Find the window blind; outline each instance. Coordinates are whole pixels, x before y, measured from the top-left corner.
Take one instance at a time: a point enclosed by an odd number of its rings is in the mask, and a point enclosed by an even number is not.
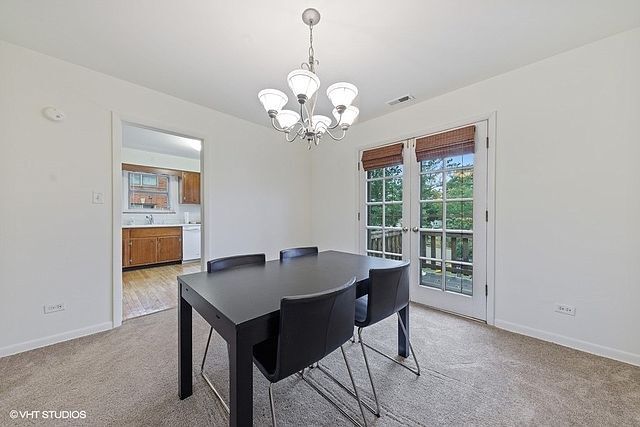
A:
[[[469,126],[457,129],[416,139],[416,157],[418,162],[443,157],[454,155],[468,154],[474,152],[475,126]]]
[[[403,150],[404,142],[377,148],[364,151],[362,155],[362,163],[365,171],[386,167],[398,165],[403,163]]]

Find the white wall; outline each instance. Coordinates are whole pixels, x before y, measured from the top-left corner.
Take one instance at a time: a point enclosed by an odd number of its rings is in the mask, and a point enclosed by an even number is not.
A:
[[[203,231],[209,257],[248,252],[266,252],[269,258],[275,258],[282,247],[310,243],[309,177],[310,159],[305,147],[286,144],[272,130],[4,42],[0,43],[0,179],[3,184],[0,214],[0,356],[112,326],[112,170],[111,111],[168,129],[181,129],[205,138],[204,155],[205,223]],[[41,108],[52,104],[67,113],[66,120],[57,124],[42,117]],[[67,311],[43,315],[43,304],[65,302]],[[92,205],[92,191],[104,192],[106,204]],[[252,100],[247,100],[248,108],[261,108]]]
[[[140,165],[166,168],[189,171],[200,172],[200,160],[185,157],[147,151],[125,147],[122,147],[122,153],[121,162],[126,163]]]
[[[354,170],[356,166],[356,147],[384,142],[497,110],[496,187],[495,321],[497,326],[627,361],[640,365],[640,268],[638,254],[640,207],[640,140],[638,133],[640,108],[640,28],[585,46],[355,126],[343,143],[324,145],[313,152],[312,175],[313,239],[323,249],[332,248],[354,251],[358,249],[355,230],[358,195]],[[557,314],[553,311],[555,302],[576,305],[576,317]]]

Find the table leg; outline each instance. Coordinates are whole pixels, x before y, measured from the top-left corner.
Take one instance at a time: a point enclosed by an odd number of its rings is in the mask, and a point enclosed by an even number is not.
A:
[[[409,303],[406,307],[399,311],[400,319],[398,320],[398,355],[399,355],[405,358],[409,356],[409,344],[403,332],[400,320],[401,319],[405,326],[408,336],[410,332],[409,317]]]
[[[229,344],[229,379],[230,401],[230,426],[253,426],[253,347],[250,342],[237,336],[235,342]]]
[[[189,397],[192,393],[192,307],[182,296],[182,285],[179,285],[178,322],[178,371],[179,393],[180,400]]]

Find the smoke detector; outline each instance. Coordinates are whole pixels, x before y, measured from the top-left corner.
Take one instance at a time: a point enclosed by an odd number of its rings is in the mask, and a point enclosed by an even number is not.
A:
[[[388,105],[393,106],[397,104],[403,103],[415,99],[415,96],[411,95],[412,94],[408,94],[403,96],[402,96],[392,100],[388,101],[387,102]]]

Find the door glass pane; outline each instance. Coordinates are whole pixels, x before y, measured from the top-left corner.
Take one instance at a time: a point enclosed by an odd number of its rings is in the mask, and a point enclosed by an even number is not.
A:
[[[435,171],[443,168],[443,161],[442,157],[437,159],[427,160],[421,162],[421,172]]]
[[[375,169],[367,171],[367,178],[371,179],[372,178],[379,178],[383,176],[383,169],[381,168],[377,169]]]
[[[473,201],[455,201],[453,202],[447,202],[446,209],[446,228],[454,230],[472,230],[473,224]]]
[[[402,255],[396,255],[386,254],[385,253],[384,258],[389,259],[395,260],[402,261]]]
[[[422,202],[421,205],[421,219],[420,223],[422,228],[440,229],[442,228],[443,212],[443,202]]]
[[[368,229],[367,232],[367,249],[369,250],[382,251],[382,233],[383,235],[382,229]]]
[[[437,261],[421,260],[421,278],[420,285],[427,286],[442,289],[442,263]]]
[[[447,172],[446,175],[447,199],[464,198],[473,198],[473,169],[462,169],[464,170],[459,170]]]
[[[382,202],[383,186],[383,180],[376,180],[367,182],[367,202]]]
[[[385,227],[402,227],[402,204],[384,204],[385,214]]]
[[[466,167],[473,166],[474,162],[474,153],[464,154],[456,155],[445,158],[445,162],[446,168],[451,168]]]
[[[435,200],[443,198],[443,192],[442,173],[437,173],[433,174],[430,173],[421,175],[421,200]]]
[[[366,209],[368,210],[367,215],[367,225],[372,226],[382,226],[382,205],[371,205]]]
[[[395,165],[397,166],[393,166],[385,168],[384,173],[385,177],[396,176],[401,176],[403,173],[403,166],[401,165]]]
[[[446,259],[451,260],[473,263],[473,241],[472,234],[455,234],[447,233],[446,241],[447,241]]]
[[[473,284],[472,280],[473,272],[473,266],[462,265],[451,263],[446,263],[446,273],[445,288],[447,291],[460,293],[471,296],[473,293]]]
[[[442,232],[420,232],[421,237],[420,252],[420,256],[424,257],[442,259]]]
[[[395,253],[398,254],[402,254],[402,230],[385,230],[385,252]]]
[[[367,252],[367,256],[382,258],[384,256],[381,253]]]
[[[402,201],[402,178],[394,178],[385,180],[385,201]]]

